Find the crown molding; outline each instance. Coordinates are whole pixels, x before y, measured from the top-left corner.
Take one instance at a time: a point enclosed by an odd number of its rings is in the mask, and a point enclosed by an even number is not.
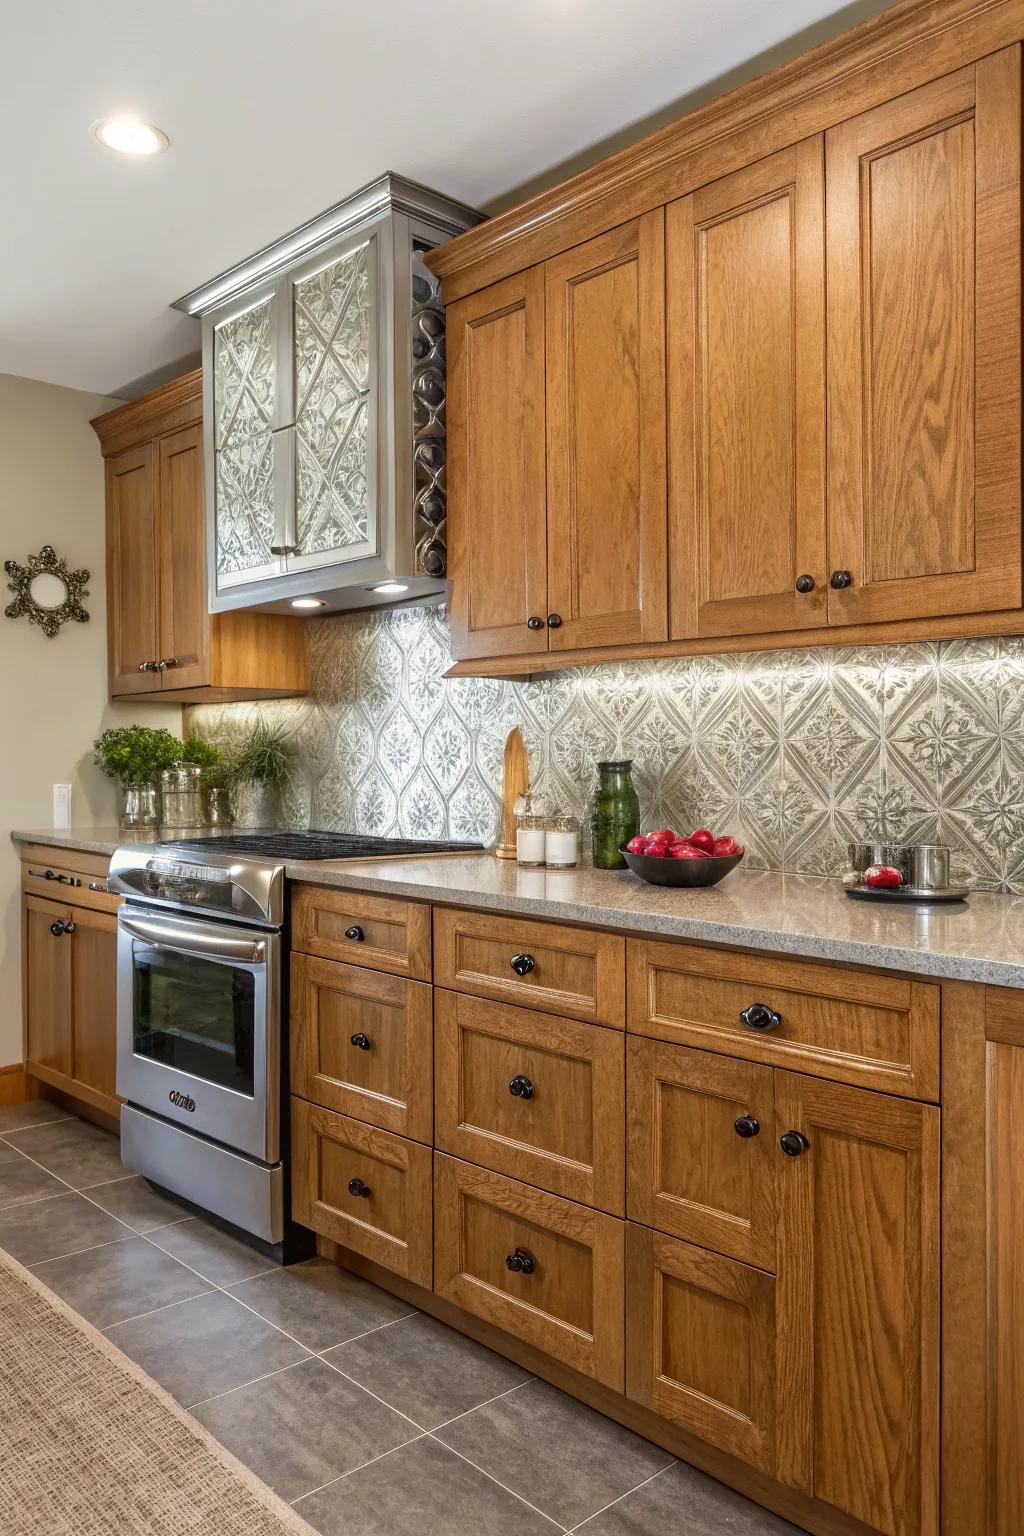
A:
[[[91,420],[91,424],[99,439],[104,457],[108,457],[147,439],[202,422],[202,371],[200,367],[153,390],[133,401],[128,402]]]

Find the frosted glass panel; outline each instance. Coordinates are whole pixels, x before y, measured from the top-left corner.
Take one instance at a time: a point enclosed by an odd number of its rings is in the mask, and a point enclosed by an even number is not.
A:
[[[272,420],[275,392],[273,340],[273,300],[269,298],[216,327],[213,346],[216,467],[215,479],[218,577],[228,576],[276,565],[270,549],[274,537]]]

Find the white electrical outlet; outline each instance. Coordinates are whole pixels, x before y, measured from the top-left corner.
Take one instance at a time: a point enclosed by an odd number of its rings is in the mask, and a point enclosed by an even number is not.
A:
[[[70,828],[71,823],[71,792],[72,786],[68,784],[53,784],[53,828],[57,830]]]

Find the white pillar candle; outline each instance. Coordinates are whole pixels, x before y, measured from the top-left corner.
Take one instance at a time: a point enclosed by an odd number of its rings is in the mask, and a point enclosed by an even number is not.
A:
[[[518,827],[517,832],[517,860],[521,865],[542,866],[545,862],[545,844],[546,834],[543,827]]]
[[[574,830],[548,829],[545,834],[545,861],[548,867],[558,867],[567,868],[578,864],[578,833]]]

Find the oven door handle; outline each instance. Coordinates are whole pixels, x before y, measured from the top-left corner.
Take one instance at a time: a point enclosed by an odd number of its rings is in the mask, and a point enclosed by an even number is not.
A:
[[[265,940],[255,940],[214,932],[205,924],[200,934],[190,923],[126,913],[123,907],[119,914],[119,926],[129,936],[185,956],[228,963],[233,962],[254,965],[266,965],[267,947]]]

